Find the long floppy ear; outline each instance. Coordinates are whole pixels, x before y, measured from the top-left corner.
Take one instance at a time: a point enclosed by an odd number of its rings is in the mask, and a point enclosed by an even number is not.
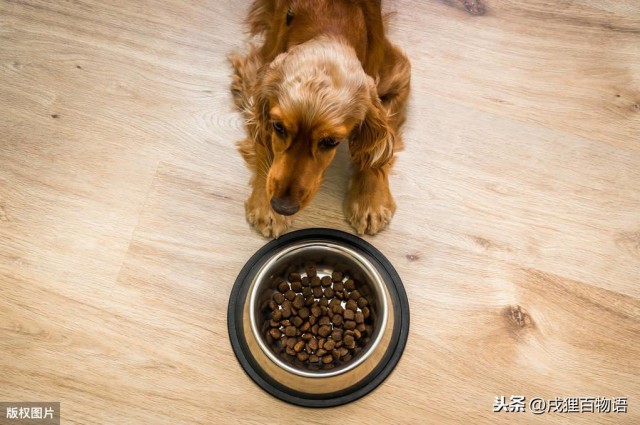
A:
[[[360,126],[355,128],[350,137],[350,149],[351,155],[354,161],[361,169],[366,167],[379,168],[391,162],[394,154],[395,133],[388,123],[387,112],[383,106],[378,96],[373,80],[369,81],[369,96],[366,102],[368,103],[365,117]]]
[[[271,126],[269,119],[270,99],[277,96],[278,86],[281,79],[281,73],[280,69],[287,53],[283,53],[277,57],[270,63],[263,66],[260,70],[255,84],[252,89],[250,113],[246,123],[251,139],[257,144],[262,145],[270,149],[269,139],[271,134]]]

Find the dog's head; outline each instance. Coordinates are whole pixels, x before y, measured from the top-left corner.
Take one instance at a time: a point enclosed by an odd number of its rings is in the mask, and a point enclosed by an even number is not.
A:
[[[379,167],[387,163],[393,155],[394,132],[388,127],[386,113],[381,104],[373,79],[366,75],[352,48],[335,40],[325,38],[304,43],[277,57],[263,69],[254,90],[254,118],[252,128],[256,142],[264,144],[269,155],[266,164],[256,164],[259,170],[266,173],[266,191],[272,207],[278,214],[291,215],[308,205],[320,186],[324,172],[335,156],[337,145],[348,141],[353,161],[360,167]]]

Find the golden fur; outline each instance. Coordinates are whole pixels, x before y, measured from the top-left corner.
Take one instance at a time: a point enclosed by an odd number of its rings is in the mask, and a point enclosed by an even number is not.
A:
[[[334,157],[337,143],[348,142],[355,169],[345,203],[345,216],[358,233],[375,234],[389,223],[396,207],[388,186],[388,175],[393,163],[394,153],[401,149],[400,128],[404,121],[405,108],[409,91],[410,65],[405,55],[385,38],[379,0],[255,0],[250,10],[248,20],[251,34],[263,36],[261,47],[250,46],[247,54],[231,54],[230,59],[235,71],[231,87],[236,105],[246,116],[248,138],[237,144],[253,174],[251,181],[252,192],[245,204],[247,220],[267,237],[277,237],[289,227],[291,215],[308,205],[318,190],[325,170]]]

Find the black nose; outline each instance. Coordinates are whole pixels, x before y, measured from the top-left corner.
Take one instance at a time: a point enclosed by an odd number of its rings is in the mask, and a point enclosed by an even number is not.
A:
[[[285,198],[280,198],[272,197],[270,202],[272,207],[274,211],[282,215],[290,216],[298,212],[300,208],[299,204],[289,199]]]

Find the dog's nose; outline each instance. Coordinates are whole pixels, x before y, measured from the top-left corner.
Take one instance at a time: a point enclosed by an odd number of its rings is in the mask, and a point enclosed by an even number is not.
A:
[[[300,207],[299,203],[293,201],[287,198],[280,198],[272,197],[270,202],[272,207],[274,211],[282,215],[289,216],[294,214],[299,211]]]

